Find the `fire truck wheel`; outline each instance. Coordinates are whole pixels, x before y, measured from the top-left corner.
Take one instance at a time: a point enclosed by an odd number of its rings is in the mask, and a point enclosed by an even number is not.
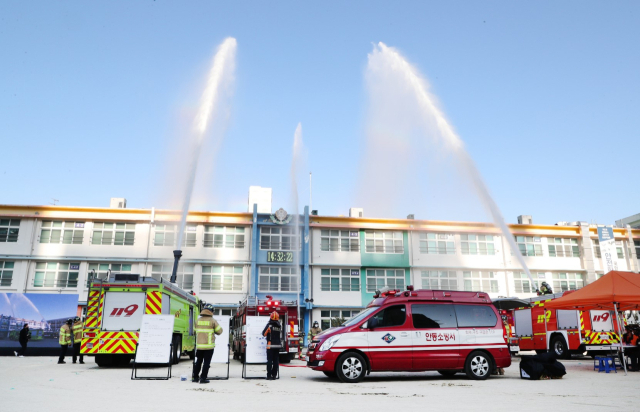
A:
[[[547,350],[543,350],[537,349],[539,350],[535,350],[536,354],[538,355],[542,354],[547,353]]]
[[[364,359],[360,354],[353,352],[349,352],[340,356],[336,364],[336,372],[338,377],[342,382],[349,383],[356,383],[362,381],[366,374],[366,363]]]
[[[568,359],[570,356],[567,346],[566,342],[562,336],[557,336],[552,339],[551,344],[551,348],[553,352],[558,358],[563,359]]]
[[[179,363],[182,352],[181,337],[178,335],[174,335],[172,340],[173,348],[172,347],[173,353],[172,355],[173,359],[173,364],[177,364]]]
[[[452,370],[438,370],[437,372],[442,375],[446,377],[451,377],[455,375],[458,371]]]
[[[473,351],[467,358],[465,364],[465,372],[468,378],[475,380],[483,380],[487,379],[490,375],[493,368],[493,364],[492,360],[489,355],[484,352],[480,351]]]

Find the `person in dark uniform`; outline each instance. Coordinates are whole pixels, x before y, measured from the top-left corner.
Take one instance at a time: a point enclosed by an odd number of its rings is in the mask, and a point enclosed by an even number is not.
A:
[[[19,344],[21,345],[21,349],[18,351],[14,351],[15,355],[19,357],[24,357],[27,347],[27,343],[30,338],[31,338],[31,334],[29,330],[29,324],[25,323],[22,330],[20,331],[19,338]]]
[[[274,380],[277,378],[279,371],[279,351],[282,346],[281,337],[282,327],[279,321],[279,317],[278,313],[274,311],[270,316],[270,320],[265,327],[262,333],[267,339],[267,380]]]

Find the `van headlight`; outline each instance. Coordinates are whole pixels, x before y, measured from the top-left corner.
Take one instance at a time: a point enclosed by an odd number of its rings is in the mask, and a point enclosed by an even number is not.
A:
[[[326,351],[330,349],[337,343],[340,338],[341,335],[336,335],[326,340],[320,347],[319,351]]]

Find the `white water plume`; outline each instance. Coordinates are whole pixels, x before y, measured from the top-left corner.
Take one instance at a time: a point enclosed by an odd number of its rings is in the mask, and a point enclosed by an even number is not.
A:
[[[39,317],[39,319],[43,321],[45,320],[43,315],[33,303],[32,301],[22,294],[20,293],[15,293],[11,295],[12,305],[14,309],[15,309],[17,305],[21,302],[25,304],[31,309],[36,312]]]
[[[235,67],[235,56],[237,43],[234,38],[230,37],[225,39],[216,52],[204,91],[200,100],[200,105],[195,117],[191,133],[192,139],[192,149],[189,158],[189,167],[182,208],[181,222],[179,227],[177,249],[182,249],[183,238],[193,190],[200,155],[204,139],[211,127],[210,122],[213,114],[219,109],[220,100],[220,92],[225,84],[233,82],[233,74]]]
[[[298,272],[298,297],[302,290],[301,277],[302,269],[300,266],[300,257],[301,253],[300,246],[304,240],[301,232],[299,206],[299,198],[298,181],[303,167],[306,162],[306,155],[302,139],[302,130],[301,123],[298,123],[294,135],[294,139],[292,151],[292,157],[290,174],[291,184],[291,191],[292,223],[292,227],[294,231],[294,240],[295,244],[290,245],[294,256],[293,264]],[[300,322],[300,313],[299,311],[300,305],[298,305],[298,322]]]
[[[368,56],[366,78],[370,99],[369,129],[367,133],[367,145],[364,164],[364,197],[369,197],[368,207],[376,202],[383,203],[409,197],[407,193],[418,193],[425,188],[420,186],[420,179],[413,186],[410,182],[409,175],[417,175],[418,166],[430,167],[425,160],[427,155],[434,157],[434,162],[442,162],[451,159],[455,167],[451,173],[458,174],[473,189],[496,226],[500,229],[510,248],[534,286],[538,286],[532,277],[510,231],[471,157],[466,150],[464,144],[440,108],[435,97],[429,91],[428,83],[411,64],[407,62],[397,50],[379,42]],[[440,195],[447,196],[447,192]]]

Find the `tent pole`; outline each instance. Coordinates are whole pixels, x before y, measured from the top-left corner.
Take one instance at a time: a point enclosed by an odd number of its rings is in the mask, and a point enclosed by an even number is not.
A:
[[[621,353],[622,358],[621,360],[624,368],[625,374],[626,377],[627,375],[626,360],[625,361],[624,350],[622,335],[620,324],[619,314],[617,309],[617,305],[615,301],[614,303],[615,315],[616,319],[616,323],[619,334],[618,333],[619,338],[619,342]]]

